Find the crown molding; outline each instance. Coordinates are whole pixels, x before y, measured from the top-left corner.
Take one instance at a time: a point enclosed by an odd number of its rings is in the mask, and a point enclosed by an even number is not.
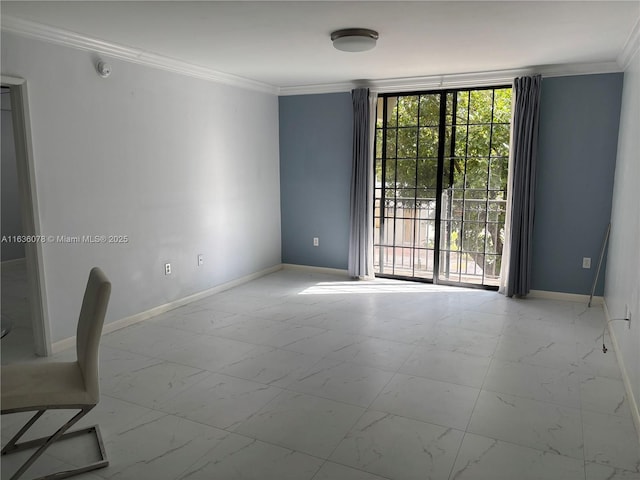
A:
[[[180,74],[249,90],[283,96],[347,92],[358,87],[367,87],[378,93],[488,86],[512,83],[513,79],[519,76],[539,73],[544,77],[550,77],[620,72],[624,70],[637,50],[640,43],[640,18],[636,23],[617,62],[610,62],[535,66],[516,69],[481,72],[372,80],[356,80],[346,82],[280,87],[229,74],[149,52],[97,39],[81,34],[10,16],[2,16],[1,22],[2,30],[11,33],[37,39],[46,42],[97,53],[111,57]]]
[[[314,94],[339,93],[349,92],[353,89],[359,86],[358,82],[352,81],[345,82],[322,84],[304,85],[298,86],[280,87],[278,92],[279,96],[307,95]],[[365,82],[360,86],[367,86],[369,85]]]
[[[334,93],[347,92],[358,87],[367,87],[376,93],[402,92],[451,88],[479,87],[506,84],[511,84],[516,77],[527,75],[540,74],[544,77],[552,77],[610,73],[617,73],[622,71],[620,65],[615,62],[585,63],[537,66],[514,69],[471,73],[438,75],[419,77],[398,78],[377,80],[361,80],[348,82],[289,87],[280,87],[279,96]]]
[[[119,59],[188,76],[245,89],[272,94],[278,94],[278,87],[218,71],[142,50],[121,45],[97,39],[81,34],[10,16],[2,16],[1,22],[2,30],[11,33],[55,44],[93,52]]]
[[[627,70],[634,56],[640,48],[640,17],[638,17],[630,33],[620,54],[617,59],[618,64],[623,70]]]

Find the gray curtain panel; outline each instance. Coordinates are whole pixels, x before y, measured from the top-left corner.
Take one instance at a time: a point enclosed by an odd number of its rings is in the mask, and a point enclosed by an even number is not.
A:
[[[348,272],[351,277],[362,277],[370,275],[368,269],[370,252],[368,247],[369,237],[373,234],[369,230],[369,219],[371,212],[368,197],[370,172],[369,171],[369,153],[370,143],[369,139],[370,123],[369,89],[365,88],[352,89],[353,113],[353,148],[352,179],[350,205],[350,232],[348,266]]]
[[[533,227],[534,221],[534,206],[538,135],[540,93],[542,80],[540,75],[530,77],[519,77],[514,80],[515,103],[512,128],[512,165],[513,171],[512,196],[511,251],[506,296],[526,296],[530,290]]]

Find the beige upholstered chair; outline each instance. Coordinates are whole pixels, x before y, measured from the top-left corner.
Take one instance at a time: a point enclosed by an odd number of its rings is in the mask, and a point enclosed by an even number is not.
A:
[[[48,475],[42,479],[64,478],[107,466],[108,462],[99,429],[97,425],[85,429],[67,432],[69,428],[96,406],[99,400],[98,349],[111,289],[110,282],[99,268],[95,267],[90,272],[83,300],[78,323],[76,341],[77,361],[73,362],[18,364],[1,366],[1,414],[31,411],[38,411],[3,448],[0,454],[4,455],[27,449],[38,448],[15,473],[10,480],[18,479],[42,454],[54,441],[84,434],[95,434],[102,460],[71,470]],[[16,443],[36,421],[49,409],[61,409],[80,410],[77,414],[50,436],[20,443]]]

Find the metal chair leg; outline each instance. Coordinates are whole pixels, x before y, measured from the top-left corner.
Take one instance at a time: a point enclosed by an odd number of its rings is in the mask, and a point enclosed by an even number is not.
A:
[[[0,453],[2,455],[9,453],[14,450],[17,442],[26,432],[47,410],[39,410],[11,439],[2,449]]]
[[[106,453],[100,432],[97,425],[83,429],[69,432],[66,431],[76,423],[90,411],[93,407],[88,408],[83,408],[52,435],[24,442],[16,443],[36,421],[43,415],[46,410],[41,410],[23,427],[19,431],[8,443],[2,450],[1,454],[4,455],[36,447],[39,447],[12,476],[10,480],[16,480],[21,477],[28,468],[55,442],[62,439],[70,438],[87,433],[94,433],[97,439],[101,460],[92,463],[79,468],[48,475],[35,480],[48,480],[61,479],[89,471],[107,466],[109,461],[106,458]]]

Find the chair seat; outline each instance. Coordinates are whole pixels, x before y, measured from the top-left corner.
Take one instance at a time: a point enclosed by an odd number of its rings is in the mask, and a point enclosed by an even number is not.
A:
[[[80,367],[77,361],[71,362],[39,363],[2,366],[0,372],[2,381],[1,402],[0,407],[3,413],[11,410],[16,411],[23,411],[70,406],[92,405],[97,403],[98,398],[93,398],[87,391]]]

